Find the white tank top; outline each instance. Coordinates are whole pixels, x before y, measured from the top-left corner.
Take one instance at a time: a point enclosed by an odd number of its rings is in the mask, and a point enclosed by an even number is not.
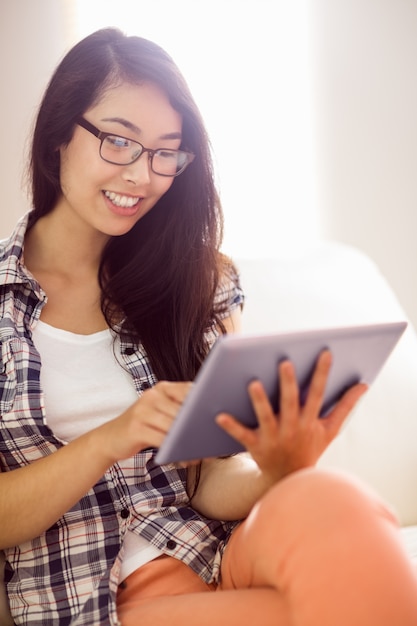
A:
[[[113,344],[113,338],[109,329],[89,335],[81,335],[59,329],[39,321],[33,332],[33,340],[40,354],[42,364],[40,378],[44,393],[45,409],[47,423],[57,437],[66,442],[70,441],[120,414],[138,398],[131,377],[117,361]]]
[[[40,380],[44,395],[46,421],[49,427],[61,441],[68,442],[119,415],[137,400],[137,394],[131,377],[117,360],[118,346],[109,329],[89,335],[81,335],[59,329],[39,321],[33,332],[33,341],[40,355],[42,364],[40,376]],[[128,532],[124,542],[125,555],[123,559],[120,575],[120,582],[136,569],[145,563],[161,555],[160,551],[135,533]]]

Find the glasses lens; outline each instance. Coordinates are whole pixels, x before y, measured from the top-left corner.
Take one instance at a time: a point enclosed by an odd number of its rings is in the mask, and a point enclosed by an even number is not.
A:
[[[165,150],[161,149],[156,151],[153,156],[152,167],[156,173],[167,176],[175,176],[183,170],[188,163],[188,154],[182,151],[170,150]]]
[[[105,160],[117,164],[126,165],[132,162],[139,157],[143,150],[141,144],[123,137],[112,135],[107,135],[102,142],[100,150],[101,157]]]

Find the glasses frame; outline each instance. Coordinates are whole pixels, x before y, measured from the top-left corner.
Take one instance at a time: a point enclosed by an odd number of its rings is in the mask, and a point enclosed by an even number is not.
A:
[[[162,148],[152,149],[147,148],[137,141],[117,133],[101,131],[95,126],[82,117],[77,119],[77,124],[92,134],[100,140],[99,154],[102,160],[109,163],[123,167],[131,164],[137,161],[144,153],[148,153],[148,158],[152,172],[160,176],[173,178],[178,176],[191,164],[195,157],[194,153],[182,150],[175,150]],[[138,145],[142,151],[133,159],[125,163],[118,163],[103,157],[102,154],[102,148],[104,140],[110,136],[121,138]],[[184,154],[187,158],[185,163],[180,170],[173,174],[165,174],[155,171],[153,164],[153,156],[160,150],[161,150]]]

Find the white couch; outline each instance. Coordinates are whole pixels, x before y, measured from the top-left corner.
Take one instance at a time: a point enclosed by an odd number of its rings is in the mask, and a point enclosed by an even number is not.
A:
[[[245,332],[304,329],[407,319],[394,293],[373,262],[359,250],[334,242],[319,244],[301,252],[265,260],[236,259],[247,298],[243,319]],[[417,559],[417,334],[410,325],[375,382],[354,412],[342,432],[325,453],[319,462],[320,466],[341,468],[359,477],[374,488],[395,510],[403,527],[404,540],[411,557]],[[6,614],[4,590],[0,588],[0,626],[8,626],[12,623]]]
[[[292,330],[402,320],[407,317],[392,289],[373,261],[357,249],[337,242],[321,242],[304,251],[264,260],[236,259],[247,298],[243,318],[243,332]],[[341,433],[326,451],[319,462],[320,466],[342,469],[362,479],[384,498],[396,513],[403,528],[402,534],[411,558],[417,561],[417,333],[410,324],[374,383],[355,409]]]

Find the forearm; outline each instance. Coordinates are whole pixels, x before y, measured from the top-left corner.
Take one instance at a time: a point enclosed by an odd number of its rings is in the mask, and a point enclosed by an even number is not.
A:
[[[13,546],[38,536],[51,526],[81,498],[99,479],[111,463],[100,450],[101,433],[98,429],[86,434],[50,455],[22,468],[0,474],[0,548]]]
[[[212,519],[231,520],[239,520],[246,517],[254,505],[267,491],[273,484],[263,476],[256,463],[246,454],[241,454],[223,459],[207,460],[203,461],[199,485],[196,493],[192,499],[191,504],[200,513]]]

